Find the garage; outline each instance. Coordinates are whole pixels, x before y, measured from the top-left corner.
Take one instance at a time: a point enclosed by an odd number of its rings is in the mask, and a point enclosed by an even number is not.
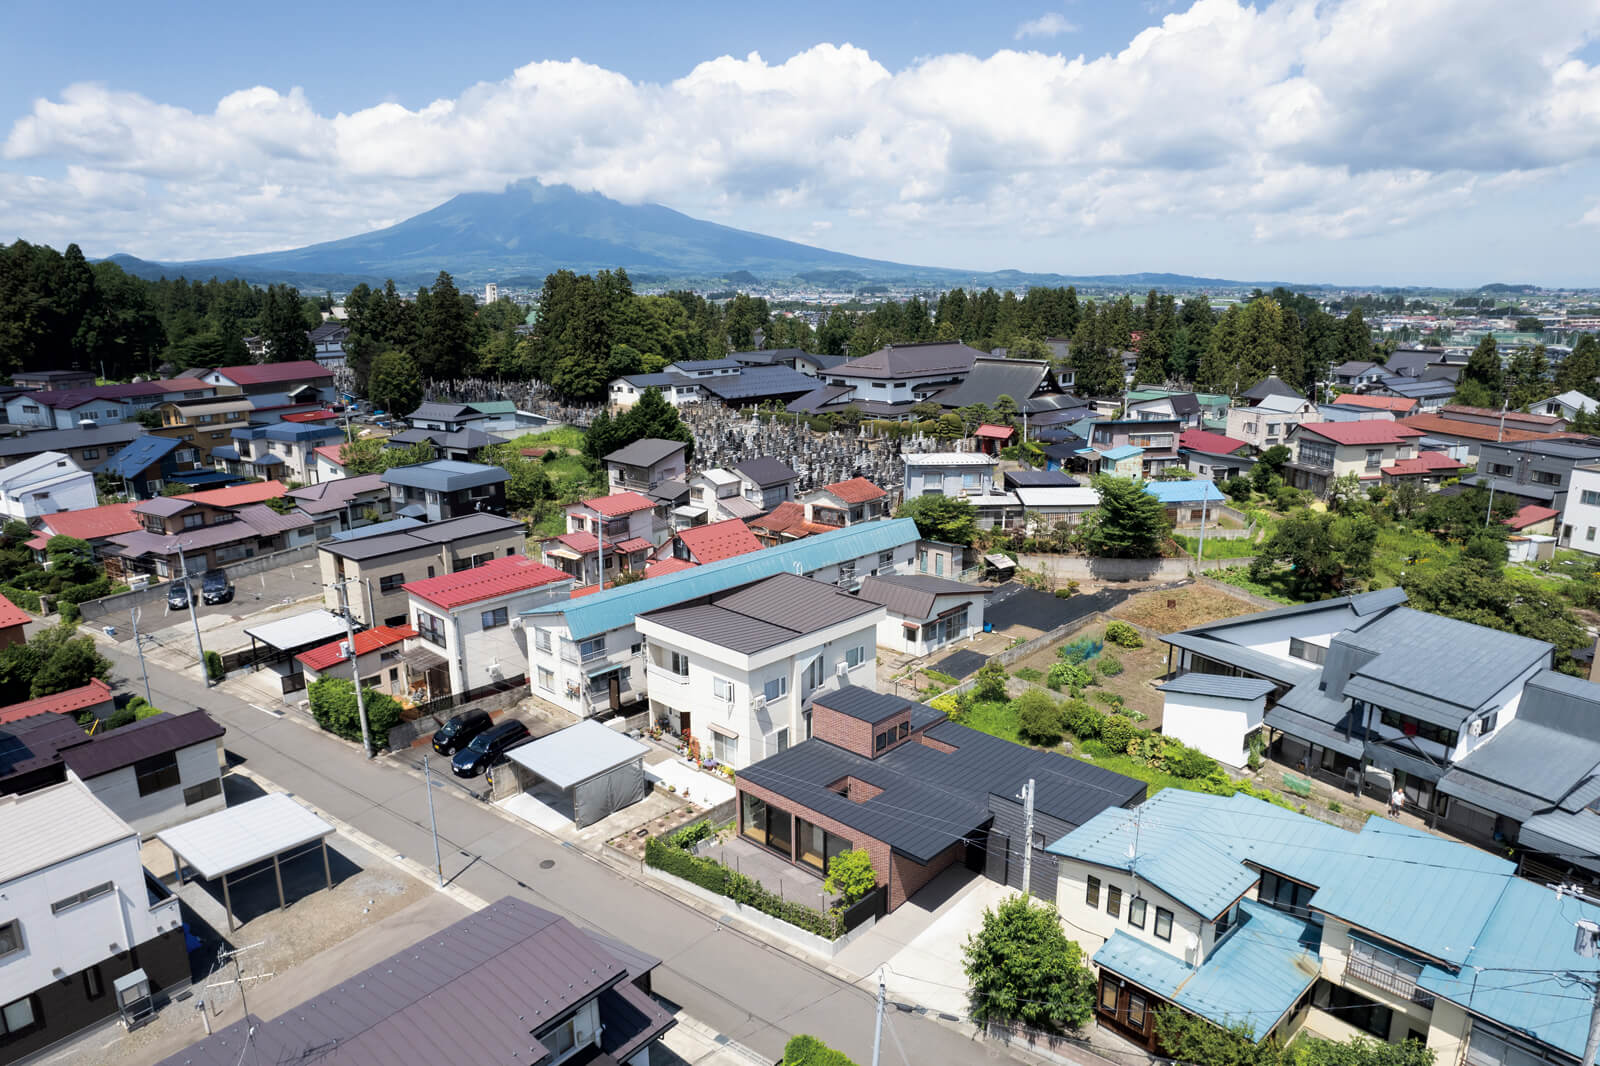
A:
[[[644,798],[650,789],[643,767],[648,746],[590,719],[506,752],[509,766],[516,775],[522,790],[571,819],[578,828],[586,827]]]

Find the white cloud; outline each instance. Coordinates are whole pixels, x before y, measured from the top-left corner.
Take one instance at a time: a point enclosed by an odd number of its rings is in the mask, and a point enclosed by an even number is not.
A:
[[[156,258],[185,258],[289,247],[386,225],[465,191],[497,189],[523,177],[567,183],[632,202],[656,201],[735,225],[801,235],[861,254],[892,258],[938,234],[989,234],[990,261],[948,265],[1007,265],[1013,238],[1060,239],[1203,219],[1218,231],[1282,243],[1388,236],[1594,164],[1600,153],[1600,69],[1577,57],[1600,27],[1593,0],[1548,0],[1507,22],[1494,6],[1438,0],[1287,0],[1255,8],[1232,0],[1200,0],[1141,32],[1116,54],[1071,57],[1030,51],[935,55],[891,71],[858,46],[821,44],[775,63],[757,54],[707,60],[670,83],[643,83],[582,60],[536,62],[418,108],[389,103],[337,112],[296,88],[241,87],[208,111],[184,109],[104,85],[72,84],[13,122],[0,150],[0,239],[80,240],[93,255],[121,249]],[[1492,68],[1480,60],[1483,39],[1497,41]]]
[[[1589,225],[1600,226],[1600,201],[1597,201],[1580,219],[1580,224]]]
[[[1075,32],[1080,28],[1066,18],[1064,14],[1057,12],[1050,12],[1036,18],[1022,22],[1015,32],[1014,37],[1018,40],[1035,37],[1053,37]]]

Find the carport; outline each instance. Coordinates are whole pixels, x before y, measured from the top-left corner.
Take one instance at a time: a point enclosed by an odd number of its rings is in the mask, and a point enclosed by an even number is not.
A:
[[[245,629],[245,634],[251,638],[250,664],[257,670],[264,664],[271,666],[280,663],[287,663],[287,672],[280,672],[284,694],[304,688],[304,678],[293,655],[337,638],[347,636],[347,621],[323,608]],[[268,650],[264,653],[260,650],[263,645]]]
[[[558,789],[571,806],[573,822],[580,829],[644,798],[649,788],[643,766],[647,746],[593,720],[587,720],[506,752],[525,790],[543,780]]]
[[[184,883],[183,868],[186,862],[202,880],[220,880],[230,933],[236,928],[228,877],[254,864],[271,859],[281,911],[286,908],[280,859],[286,854],[316,843],[321,849],[327,888],[333,888],[326,839],[335,828],[284,793],[272,793],[159,832],[156,837],[172,851],[179,887]]]

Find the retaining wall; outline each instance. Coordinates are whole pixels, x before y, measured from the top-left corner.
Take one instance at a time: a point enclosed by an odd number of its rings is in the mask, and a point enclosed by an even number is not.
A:
[[[1042,570],[1055,580],[1090,579],[1105,581],[1178,581],[1190,576],[1191,560],[1184,558],[1127,559],[1055,554],[1019,554],[1017,558],[1019,567],[1029,570]]]
[[[497,710],[514,706],[529,694],[525,685],[524,687],[490,695],[430,714],[425,714],[412,721],[402,721],[390,730],[388,736],[388,745],[391,750],[405,750],[420,737],[433,733],[450,718],[464,711],[478,709]]]
[[[782,920],[644,863],[640,863],[638,868],[645,876],[661,883],[674,891],[694,897],[710,904],[765,932],[785,940],[813,954],[831,959],[876,924],[876,918],[871,918],[836,940],[830,941],[800,929]]]

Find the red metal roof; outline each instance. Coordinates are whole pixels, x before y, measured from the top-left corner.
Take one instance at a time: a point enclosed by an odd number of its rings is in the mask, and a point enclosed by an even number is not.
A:
[[[1366,445],[1396,443],[1423,435],[1423,431],[1400,422],[1381,420],[1370,421],[1303,423],[1298,426],[1298,431],[1318,435],[1342,445]]]
[[[886,491],[864,477],[856,477],[843,481],[825,485],[823,490],[846,503],[864,503],[887,496]]]
[[[795,501],[786,501],[781,503],[764,517],[750,520],[748,524],[753,529],[762,529],[772,533],[784,533],[796,538],[814,533],[832,532],[842,527],[808,520],[805,516],[805,506]]]
[[[762,546],[744,522],[737,519],[730,519],[719,522],[682,530],[677,535],[689,549],[696,562],[704,564],[760,550]]]
[[[267,384],[313,378],[332,378],[332,371],[313,360],[281,363],[251,364],[218,368],[216,372],[239,386]]]
[[[1335,398],[1332,405],[1366,408],[1396,412],[1408,412],[1416,408],[1418,402],[1415,398],[1394,397],[1365,394],[1344,394]]]
[[[1180,447],[1213,454],[1231,454],[1247,445],[1247,442],[1228,437],[1225,435],[1198,429],[1189,429],[1180,434],[1179,443]]]
[[[1383,473],[1392,476],[1421,475],[1436,472],[1462,469],[1464,465],[1441,452],[1423,451],[1416,458],[1398,461],[1381,469]]]
[[[337,412],[326,410],[317,410],[306,412],[293,412],[282,415],[282,420],[287,422],[302,423],[310,423],[333,420],[340,417]]]
[[[335,464],[341,467],[343,466],[342,453],[343,444],[338,445],[327,445],[319,446],[313,449],[314,454],[323,456]]]
[[[417,631],[412,625],[407,624],[399,626],[380,626],[355,634],[355,652],[358,657],[417,636]],[[306,668],[322,671],[348,660],[342,649],[343,641],[336,640],[295,656]]]
[[[262,503],[268,500],[285,496],[288,490],[280,481],[272,480],[264,482],[243,484],[226,488],[183,494],[178,498],[185,500],[217,507],[235,507],[253,503]]]
[[[1551,508],[1530,504],[1517,511],[1515,515],[1503,521],[1514,529],[1521,530],[1557,517],[1560,512]]]
[[[41,519],[41,530],[51,535],[75,537],[86,541],[141,529],[143,524],[134,516],[133,509],[137,501],[125,503],[110,504],[78,511],[69,511],[50,514]]]
[[[1563,420],[1559,416],[1535,414],[1519,411],[1502,411],[1497,409],[1453,404],[1446,404],[1439,409],[1440,413],[1447,416],[1451,414],[1465,414],[1495,419],[1497,424],[1502,417],[1508,424],[1522,423],[1523,428],[1547,427],[1554,428]]]
[[[439,607],[448,609],[490,598],[533,589],[547,584],[572,581],[571,575],[520,555],[500,557],[465,571],[406,583],[402,587],[407,591]]]
[[[4,596],[0,594],[0,631],[16,626],[23,625],[32,620],[32,616],[20,609]]]
[[[626,491],[604,496],[583,500],[581,504],[607,517],[614,517],[652,508],[655,504],[637,492]]]
[[[691,568],[698,565],[691,561],[673,557],[652,562],[645,569],[646,578],[653,578]]]
[[[991,424],[981,424],[973,433],[973,437],[1001,440],[1009,439],[1016,432],[1011,427]]]
[[[95,707],[112,699],[112,692],[108,683],[93,677],[85,686],[15,704],[0,710],[0,724],[8,723],[33,715],[44,713],[54,713],[70,715]]]
[[[1513,442],[1536,440],[1582,438],[1584,434],[1565,432],[1542,431],[1538,432],[1507,427],[1502,431],[1498,425],[1470,422],[1453,419],[1430,413],[1420,413],[1403,419],[1401,424],[1417,429],[1425,433],[1437,433],[1478,440]]]

